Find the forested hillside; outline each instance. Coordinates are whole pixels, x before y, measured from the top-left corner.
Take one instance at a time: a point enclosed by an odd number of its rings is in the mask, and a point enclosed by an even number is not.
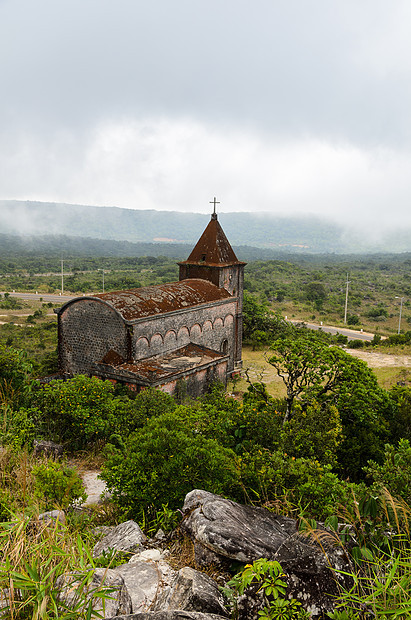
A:
[[[205,227],[210,215],[194,213],[101,207],[22,201],[12,201],[2,200],[0,204],[0,232],[4,234],[30,236],[59,235],[110,240],[149,243],[194,244]],[[239,212],[226,213],[220,212],[219,219],[231,243],[236,246],[251,245],[279,252],[308,253],[350,253],[378,251],[389,252],[408,251],[411,246],[411,230],[395,227],[376,238],[374,231],[356,227],[355,222],[348,222],[342,225],[318,216]]]

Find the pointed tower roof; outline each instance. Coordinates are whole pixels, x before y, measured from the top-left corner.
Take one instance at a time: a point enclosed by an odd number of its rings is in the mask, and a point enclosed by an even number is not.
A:
[[[237,258],[217,218],[217,214],[215,212],[211,215],[211,219],[197,243],[186,261],[182,261],[180,264],[218,265],[219,266],[235,264],[243,264]]]

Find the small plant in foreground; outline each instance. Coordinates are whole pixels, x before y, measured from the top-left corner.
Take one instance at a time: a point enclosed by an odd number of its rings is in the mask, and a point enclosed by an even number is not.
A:
[[[351,530],[351,539],[356,540],[358,546],[351,549],[352,560],[352,572],[340,573],[351,578],[352,586],[348,588],[342,588],[334,614],[329,616],[334,620],[366,620],[381,619],[406,620],[411,617],[411,538],[409,525],[411,514],[410,507],[402,500],[396,500],[385,490],[379,502],[372,498],[366,502],[360,502],[357,507],[356,518]]]
[[[291,599],[285,598],[286,594],[287,584],[285,580],[286,576],[278,562],[261,558],[253,563],[246,565],[244,569],[233,577],[227,584],[223,591],[234,607],[234,617],[237,617],[237,597],[243,595],[247,589],[253,586],[257,586],[256,594],[261,592],[263,596],[263,609],[258,612],[261,620],[307,620],[311,617],[302,607],[300,602],[295,599]]]
[[[100,612],[113,590],[102,585],[95,587],[92,583],[94,571],[94,564],[91,551],[79,535],[73,536],[65,526],[58,522],[45,524],[37,521],[13,516],[11,521],[0,524],[0,598],[2,602],[2,617],[17,620],[49,620],[53,619],[66,620],[89,620],[102,617]],[[64,595],[70,591],[70,598]]]

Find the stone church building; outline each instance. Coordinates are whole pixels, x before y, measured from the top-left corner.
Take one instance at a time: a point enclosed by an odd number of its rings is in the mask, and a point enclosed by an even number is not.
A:
[[[152,386],[172,394],[184,383],[188,394],[198,397],[215,380],[226,382],[228,376],[241,367],[243,279],[245,263],[238,260],[214,212],[210,221],[187,260],[179,263],[179,282],[73,298],[58,310],[58,345],[60,369],[64,376],[83,374],[126,384],[136,391]]]

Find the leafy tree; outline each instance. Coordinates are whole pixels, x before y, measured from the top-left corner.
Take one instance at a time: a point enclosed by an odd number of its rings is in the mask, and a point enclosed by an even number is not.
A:
[[[320,282],[313,281],[307,284],[305,288],[306,294],[307,299],[313,302],[315,306],[318,310],[322,308],[324,302],[327,296],[327,294],[324,285]]]
[[[273,346],[275,354],[269,357],[269,363],[274,366],[285,385],[287,390],[286,401],[287,406],[284,418],[284,424],[291,419],[294,400],[302,395],[307,399],[311,394],[327,388],[333,383],[335,376],[335,369],[328,354],[329,348],[322,343],[313,339],[301,338],[293,340],[284,338],[276,340]]]
[[[294,400],[298,397],[304,408],[314,401],[324,404],[335,405],[339,413],[343,427],[344,439],[338,450],[338,461],[343,472],[352,476],[358,478],[365,463],[370,459],[381,460],[385,443],[389,436],[389,427],[395,413],[395,404],[386,391],[379,387],[376,377],[364,362],[353,357],[338,347],[329,347],[319,342],[313,337],[294,340],[281,339],[275,343],[276,353],[269,360],[283,380],[287,389],[285,423],[292,418]]]
[[[364,470],[368,477],[373,481],[375,490],[379,493],[386,487],[392,496],[396,498],[401,498],[406,501],[408,505],[411,503],[411,447],[410,442],[406,439],[401,439],[398,444],[398,448],[388,444],[385,446],[384,459],[383,463],[379,464],[370,460]]]
[[[335,405],[321,404],[313,400],[307,407],[303,407],[299,404],[295,405],[292,419],[281,429],[280,437],[282,450],[290,456],[314,459],[322,464],[326,464],[334,466],[337,464],[337,450],[343,439],[342,426],[339,413]]]
[[[266,344],[278,337],[290,333],[294,328],[285,321],[281,315],[273,312],[266,303],[260,303],[251,295],[246,292],[244,294],[243,317],[243,340],[253,345],[253,347],[260,343]]]
[[[390,443],[397,443],[402,437],[411,441],[411,388],[404,386],[395,386],[390,390],[390,394],[397,406],[396,415],[392,417],[391,421],[390,436]]]

